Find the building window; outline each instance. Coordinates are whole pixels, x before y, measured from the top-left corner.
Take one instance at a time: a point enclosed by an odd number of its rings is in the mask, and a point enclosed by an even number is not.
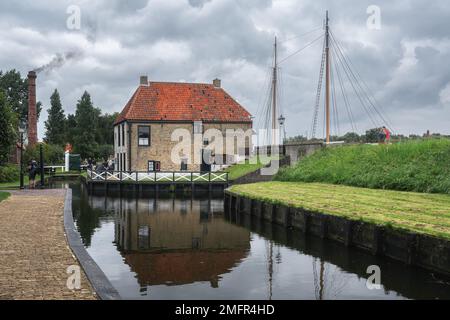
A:
[[[121,153],[120,156],[119,167],[120,171],[126,171],[126,155],[125,153]]]
[[[125,146],[125,126],[126,125],[122,124],[122,146]]]
[[[117,145],[120,147],[121,145],[121,137],[120,126],[121,125],[117,126],[117,130],[118,140],[117,139],[118,143]]]
[[[194,135],[195,134],[202,134],[203,132],[203,126],[202,121],[194,121],[193,128]]]
[[[159,161],[155,161],[151,160],[152,161],[148,161],[148,172],[151,172],[160,171],[160,163]]]
[[[151,230],[149,226],[145,225],[141,226],[139,226],[138,231],[138,245],[139,249],[143,249],[143,250],[151,248],[150,247],[150,238]]]
[[[181,166],[180,170],[183,171],[187,171],[188,169],[187,159],[182,159],[181,162]]]
[[[148,126],[138,126],[138,145],[141,146],[150,146],[150,127]]]

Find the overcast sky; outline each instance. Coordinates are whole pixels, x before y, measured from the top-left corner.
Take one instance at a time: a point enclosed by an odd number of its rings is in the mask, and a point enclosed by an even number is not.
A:
[[[57,54],[64,55],[70,53],[70,58],[62,65],[37,75],[37,96],[44,106],[39,125],[39,139],[42,139],[50,96],[55,87],[59,90],[66,113],[73,113],[77,102],[85,89],[89,92],[96,106],[109,113],[121,110],[137,87],[140,74],[148,75],[150,80],[163,81],[211,82],[215,77],[222,79],[222,86],[258,119],[266,95],[267,79],[272,58],[274,35],[280,40],[279,57],[283,59],[321,35],[325,10],[329,10],[332,31],[383,110],[383,115],[390,120],[396,132],[406,134],[430,131],[450,134],[450,7],[447,0],[416,1],[410,0],[383,1],[253,0],[197,0],[71,1],[32,0],[28,1],[12,1],[2,0],[0,4],[0,70],[18,69],[24,77],[28,71],[49,63]],[[288,136],[305,134],[311,127],[323,43],[319,41],[280,64],[282,78],[280,102]],[[357,130],[362,133],[374,124],[353,93],[351,84],[343,79],[351,103]],[[337,106],[341,133],[351,130],[349,119],[337,85]],[[373,16],[366,10],[371,4],[380,7],[380,29],[367,28],[367,20]],[[78,5],[81,13],[81,29],[73,28],[71,17],[66,11],[73,4]],[[323,119],[320,114],[318,132],[322,136]]]

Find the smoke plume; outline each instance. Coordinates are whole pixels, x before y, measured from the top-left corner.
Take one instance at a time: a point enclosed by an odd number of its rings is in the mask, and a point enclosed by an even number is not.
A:
[[[61,54],[62,53],[57,53],[53,59],[48,63],[42,66],[35,69],[34,71],[37,73],[46,72],[46,73],[58,68],[62,67],[67,61],[75,59],[81,57],[82,53],[81,51],[71,51],[73,52],[68,52]]]

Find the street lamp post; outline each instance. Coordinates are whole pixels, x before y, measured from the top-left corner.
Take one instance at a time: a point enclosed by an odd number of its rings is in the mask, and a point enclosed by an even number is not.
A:
[[[24,134],[25,130],[23,126],[23,123],[21,123],[19,127],[20,143],[20,189],[24,189],[24,182],[23,163],[23,154],[24,138]]]
[[[280,117],[278,119],[280,127],[281,129],[282,127],[283,133],[283,139],[282,144],[284,145],[286,138],[286,133],[284,125],[285,123],[285,117],[282,116],[284,115],[280,115]]]
[[[45,183],[44,170],[43,150],[43,145],[44,144],[40,143],[40,147],[39,151],[40,155],[40,181],[41,179],[40,186],[42,188],[44,188]]]

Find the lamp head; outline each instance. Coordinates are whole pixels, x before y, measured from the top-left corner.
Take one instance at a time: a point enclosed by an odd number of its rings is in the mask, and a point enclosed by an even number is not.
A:
[[[20,121],[19,123],[19,127],[18,129],[19,133],[24,133],[26,128],[24,121]]]

